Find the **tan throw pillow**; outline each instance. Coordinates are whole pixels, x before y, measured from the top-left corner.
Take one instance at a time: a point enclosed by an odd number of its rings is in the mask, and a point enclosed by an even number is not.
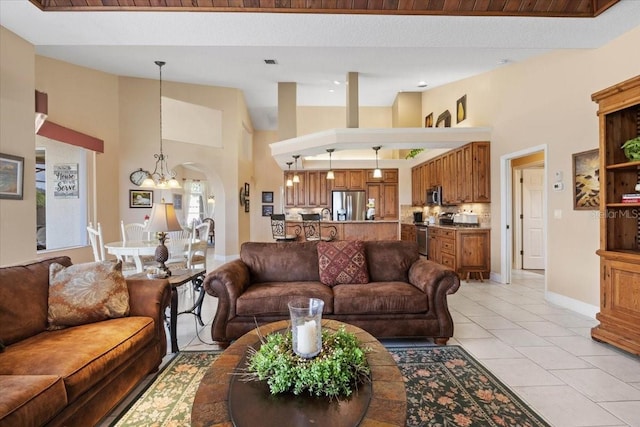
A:
[[[319,266],[320,281],[324,284],[330,286],[341,284],[364,284],[369,283],[369,277],[363,241],[354,241],[319,242],[317,246]]]
[[[52,330],[100,321],[112,318],[123,317],[129,315],[129,296],[127,284],[123,275],[121,262],[116,263],[105,261],[72,265],[68,267],[55,263],[50,264],[49,279],[48,316],[48,329]]]

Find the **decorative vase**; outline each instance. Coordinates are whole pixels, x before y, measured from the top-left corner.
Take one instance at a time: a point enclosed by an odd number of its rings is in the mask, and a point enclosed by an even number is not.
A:
[[[319,354],[322,348],[322,330],[321,326],[322,314],[324,303],[321,299],[315,298],[298,298],[289,302],[288,306],[290,314],[292,333],[292,347],[295,354],[303,358],[312,358]]]

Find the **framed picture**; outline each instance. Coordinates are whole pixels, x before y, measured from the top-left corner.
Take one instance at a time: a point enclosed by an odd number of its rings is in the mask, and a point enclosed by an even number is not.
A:
[[[53,164],[54,182],[54,198],[59,199],[79,198],[78,175],[78,163],[73,164]]]
[[[441,128],[442,127],[451,127],[451,115],[448,109],[438,116],[438,118],[436,122],[435,127]]]
[[[12,199],[23,200],[24,158],[22,157],[0,153],[0,199]]]
[[[456,101],[456,123],[459,123],[466,119],[467,115],[466,98],[466,94]]]
[[[173,194],[173,201],[174,209],[179,210],[183,209],[182,208],[182,195],[180,194]]]
[[[249,198],[250,196],[250,187],[249,183],[244,183],[244,194],[246,198]]]
[[[262,192],[262,203],[273,203],[274,192]]]
[[[599,210],[599,193],[600,189],[599,178],[599,149],[594,149],[583,152],[572,154],[573,174],[574,202],[574,210]]]
[[[262,216],[264,217],[268,217],[272,215],[274,206],[272,205],[262,205]]]
[[[249,199],[246,199],[245,202],[244,207],[244,211],[246,212],[250,212],[250,203]]]
[[[151,208],[153,203],[153,191],[141,190],[129,190],[129,208]]]
[[[433,112],[431,113],[425,117],[425,128],[432,127],[433,127]]]

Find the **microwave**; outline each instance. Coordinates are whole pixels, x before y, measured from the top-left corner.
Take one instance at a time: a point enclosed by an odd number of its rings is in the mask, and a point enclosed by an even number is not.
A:
[[[428,205],[432,206],[437,205],[442,205],[442,188],[441,186],[437,186],[430,189],[427,189],[426,194],[425,204]]]

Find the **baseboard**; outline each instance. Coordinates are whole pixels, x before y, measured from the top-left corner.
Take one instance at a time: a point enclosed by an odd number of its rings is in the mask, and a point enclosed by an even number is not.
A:
[[[231,255],[220,255],[216,254],[215,253],[214,258],[215,261],[226,262],[232,261],[240,258],[239,254]]]
[[[545,293],[545,299],[549,302],[570,310],[591,318],[595,319],[595,315],[600,311],[599,307],[556,293],[547,291]]]
[[[490,272],[489,279],[492,281],[499,283],[503,283],[501,274],[493,272]]]

